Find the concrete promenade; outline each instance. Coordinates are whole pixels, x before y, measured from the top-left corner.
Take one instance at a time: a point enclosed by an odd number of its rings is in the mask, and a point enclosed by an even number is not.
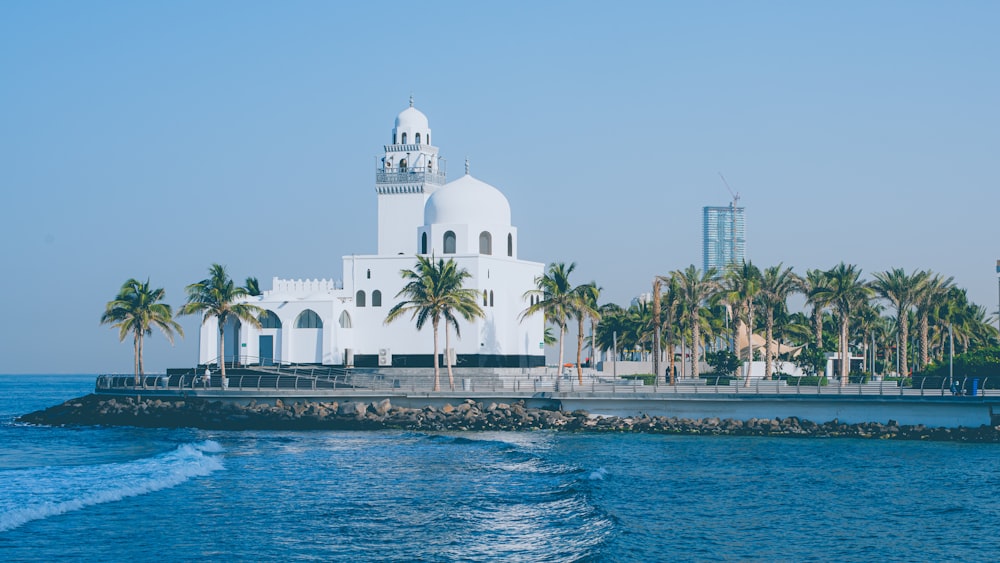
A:
[[[581,386],[575,377],[473,373],[468,371],[456,375],[456,390],[450,391],[446,375],[441,380],[443,391],[434,392],[428,375],[404,376],[400,374],[349,374],[321,377],[300,374],[236,375],[227,378],[226,389],[217,374],[206,382],[201,378],[150,376],[137,388],[130,376],[100,376],[94,391],[99,395],[156,397],[164,399],[192,397],[242,404],[284,402],[326,402],[335,401],[376,402],[389,398],[392,404],[413,408],[458,404],[467,399],[485,403],[511,403],[523,400],[526,406],[567,411],[584,410],[592,415],[625,417],[646,415],[698,419],[714,417],[739,420],[786,418],[794,417],[819,423],[835,420],[849,424],[895,421],[899,424],[949,428],[1000,425],[1000,392],[979,390],[976,396],[954,395],[948,390],[902,388],[890,383],[832,385],[825,387],[794,387],[779,381],[757,381],[746,387],[736,382],[718,386],[686,381],[674,386],[652,386],[633,381],[612,381],[591,375]]]

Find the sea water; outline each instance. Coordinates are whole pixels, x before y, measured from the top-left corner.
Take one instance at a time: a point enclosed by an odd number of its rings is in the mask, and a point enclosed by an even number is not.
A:
[[[867,440],[665,436],[632,434],[377,431],[236,432],[99,427],[53,428],[16,424],[14,417],[91,392],[94,376],[0,376],[0,561],[102,560],[107,561],[285,560],[354,561],[987,561],[1000,557],[996,536],[1000,525],[1000,446]]]

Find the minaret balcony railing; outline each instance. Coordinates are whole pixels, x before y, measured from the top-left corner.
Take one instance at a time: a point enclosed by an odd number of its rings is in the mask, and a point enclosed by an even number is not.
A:
[[[427,167],[411,167],[406,169],[398,168],[389,169],[383,168],[376,169],[376,184],[382,184],[430,183],[428,184],[443,185],[445,182],[445,175],[437,172],[427,170]]]
[[[388,152],[429,152],[430,145],[422,144],[414,144],[404,144],[384,145],[385,151]]]

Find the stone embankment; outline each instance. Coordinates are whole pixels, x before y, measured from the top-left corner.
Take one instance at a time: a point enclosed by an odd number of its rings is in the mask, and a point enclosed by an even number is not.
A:
[[[199,399],[168,401],[145,398],[110,398],[88,395],[18,418],[22,422],[54,426],[95,425],[175,428],[184,427],[226,430],[266,429],[275,430],[306,430],[315,429],[360,430],[396,429],[442,431],[495,431],[558,430],[588,432],[631,432],[688,435],[771,436],[804,437],[843,437],[1000,443],[1000,427],[956,428],[929,428],[922,425],[899,425],[892,421],[885,423],[844,424],[837,421],[818,423],[795,418],[738,420],[713,418],[697,419],[666,417],[596,417],[584,411],[569,412],[524,407],[523,403],[486,403],[466,400],[454,406],[413,408],[393,406],[388,399],[377,402],[297,402],[289,404],[277,399],[274,405],[252,403],[246,406]]]

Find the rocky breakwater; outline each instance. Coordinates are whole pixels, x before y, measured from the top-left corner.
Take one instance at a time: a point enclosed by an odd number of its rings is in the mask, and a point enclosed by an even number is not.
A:
[[[513,403],[479,402],[470,399],[453,406],[413,408],[393,406],[388,399],[375,402],[302,402],[286,403],[277,398],[274,404],[253,403],[242,405],[197,399],[166,401],[150,398],[115,398],[89,395],[19,417],[21,422],[54,426],[97,425],[176,428],[181,427],[227,430],[265,429],[284,430],[332,429],[339,430],[399,429],[441,431],[495,431],[558,430],[587,432],[646,433],[688,435],[815,437],[836,437],[1000,443],[1000,427],[956,428],[931,428],[920,425],[900,425],[894,422],[850,424],[833,421],[818,423],[795,418],[738,420],[714,418],[694,419],[667,417],[598,417],[583,411],[570,412],[526,407],[522,401]]]

